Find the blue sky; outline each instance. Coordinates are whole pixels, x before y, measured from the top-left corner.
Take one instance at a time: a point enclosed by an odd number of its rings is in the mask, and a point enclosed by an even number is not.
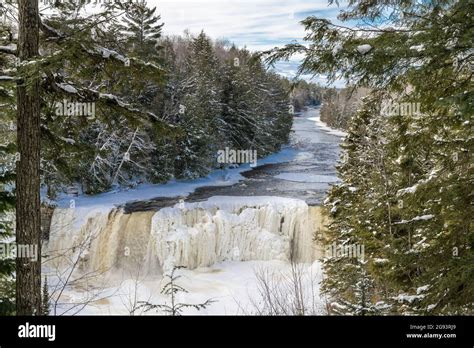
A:
[[[278,46],[282,46],[295,40],[302,42],[305,33],[300,21],[310,15],[326,18],[335,21],[340,9],[335,5],[328,6],[328,0],[235,0],[231,1],[225,0],[147,0],[148,6],[157,6],[157,11],[161,16],[165,25],[163,29],[164,34],[182,34],[187,28],[191,33],[196,34],[203,30],[213,39],[226,39],[241,47],[245,46],[252,51],[266,50]],[[298,63],[298,56],[291,61],[277,65],[277,70],[281,73],[290,77],[295,74]],[[314,80],[324,84],[325,80],[324,76],[316,76]],[[343,86],[342,82],[335,85]]]

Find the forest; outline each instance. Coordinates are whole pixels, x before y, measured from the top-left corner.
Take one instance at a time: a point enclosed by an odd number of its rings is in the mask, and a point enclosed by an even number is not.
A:
[[[301,21],[306,34],[302,40],[259,52],[208,36],[205,31],[164,36],[159,9],[140,2],[113,2],[101,4],[100,11],[85,12],[86,3],[57,1],[51,10],[40,13],[33,3],[22,0],[18,7],[8,3],[0,3],[0,110],[0,197],[0,238],[3,251],[11,244],[38,246],[40,257],[27,262],[18,258],[0,258],[0,315],[50,315],[50,291],[41,271],[41,246],[46,244],[52,216],[58,221],[68,211],[78,219],[88,217],[81,229],[67,231],[78,236],[92,223],[133,221],[118,200],[97,213],[95,206],[83,216],[71,207],[58,206],[63,197],[89,199],[111,192],[124,193],[148,184],[189,183],[219,171],[235,169],[244,161],[228,160],[229,149],[255,155],[248,163],[274,156],[281,162],[270,162],[243,176],[227,191],[198,191],[186,205],[181,195],[150,204],[156,214],[147,221],[151,243],[158,245],[160,267],[169,266],[167,260],[184,260],[195,268],[212,266],[214,262],[283,261],[295,276],[295,252],[323,270],[317,296],[313,293],[309,300],[325,306],[317,315],[470,315],[474,314],[473,139],[474,4],[470,0],[428,2],[352,0],[339,12],[337,23],[311,14]],[[364,246],[364,257],[313,257],[313,246]],[[294,311],[257,309],[253,314],[297,315],[310,313],[305,303],[294,304],[275,289],[265,300],[282,301]],[[296,78],[287,78],[276,72],[275,63],[302,56]],[[325,75],[328,87],[300,77]],[[288,290],[299,302],[303,290],[290,283]],[[259,280],[268,287],[268,274],[262,272]],[[311,232],[313,218],[323,227]],[[290,158],[288,167],[281,164],[283,154]],[[223,192],[233,197],[216,203]],[[344,89],[330,84],[344,79]],[[170,280],[182,265],[173,265]],[[129,224],[116,233],[129,233]],[[65,241],[53,235],[58,246]],[[167,284],[162,290],[174,296]],[[309,139],[300,135],[313,132]]]

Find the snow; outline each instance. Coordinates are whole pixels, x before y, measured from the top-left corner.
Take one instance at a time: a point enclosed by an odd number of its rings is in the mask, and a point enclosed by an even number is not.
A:
[[[62,140],[67,143],[72,145],[75,144],[75,140],[71,138],[60,137],[58,137]]]
[[[392,306],[391,305],[386,303],[383,301],[379,301],[374,305],[377,310],[383,310],[390,309]]]
[[[94,299],[80,314],[129,314],[127,303],[137,295],[138,300],[159,303],[170,302],[160,291],[163,285],[162,276],[176,265],[188,267],[178,272],[183,276],[179,281],[190,293],[179,294],[179,302],[200,303],[210,298],[218,301],[199,314],[248,314],[253,312],[252,303],[258,302],[258,284],[255,275],[256,268],[270,267],[281,272],[289,271],[291,259],[295,260],[309,273],[313,272],[318,282],[323,277],[319,262],[315,261],[318,251],[313,239],[314,226],[310,214],[311,209],[303,200],[278,197],[214,197],[202,202],[183,202],[155,211],[134,212],[127,215],[120,206],[127,202],[138,200],[142,201],[159,197],[184,197],[199,187],[232,185],[244,179],[241,173],[252,169],[248,163],[236,168],[214,171],[207,177],[184,181],[173,181],[159,185],[144,184],[132,189],[109,192],[94,196],[62,197],[53,213],[49,240],[44,246],[45,252],[52,257],[43,267],[51,288],[60,281],[60,274],[67,275],[69,270],[74,270],[74,284],[67,287],[61,297],[60,313],[69,310],[68,314],[74,314],[73,303]],[[296,156],[311,156],[290,148],[286,148],[278,153],[259,160],[258,165],[293,161]],[[287,177],[299,180],[317,180],[324,183],[338,179],[329,175],[309,176],[303,174]],[[320,314],[324,313],[324,305],[319,296],[319,284],[315,284],[315,298]],[[83,277],[98,272],[99,277],[89,280]],[[193,308],[185,314],[197,314]],[[75,270],[74,259],[80,260]],[[112,99],[114,95],[100,95]],[[152,311],[146,314],[157,314]]]
[[[127,106],[127,104],[120,100],[120,98],[112,94],[103,93],[99,93],[99,98],[103,99],[107,99],[116,102],[118,106],[125,107]]]
[[[374,258],[373,261],[376,264],[384,264],[388,262],[389,262],[389,260],[384,258],[385,259],[379,258]]]
[[[193,203],[179,203],[171,207],[163,208],[156,212],[139,212],[126,215],[122,209],[114,209],[110,211],[94,210],[89,213],[87,220],[82,219],[75,208],[55,209],[52,217],[50,234],[47,246],[48,253],[52,254],[60,250],[73,250],[77,244],[88,245],[84,248],[88,256],[84,263],[83,268],[91,270],[133,267],[138,258],[146,273],[158,274],[177,265],[193,269],[224,261],[271,260],[290,261],[290,255],[302,262],[312,261],[314,252],[312,244],[313,232],[309,223],[309,208],[303,200],[275,197],[233,197],[215,196],[206,201]],[[124,253],[127,249],[134,258],[123,258]],[[62,268],[67,264],[58,259],[56,266]]]
[[[435,217],[433,216],[435,215],[430,214],[426,215],[418,216],[412,219],[411,221],[412,221],[429,220]]]
[[[318,115],[317,117],[313,117],[307,118],[310,120],[315,122],[317,127],[324,131],[325,132],[336,136],[343,137],[347,136],[347,133],[343,131],[332,128],[327,125],[327,124],[320,120],[320,116]]]
[[[425,286],[418,287],[416,291],[417,295],[418,295],[423,292],[427,291],[430,287],[430,285],[423,285]]]
[[[434,218],[434,215],[430,214],[426,215],[424,215],[415,217],[409,220],[402,220],[398,222],[393,223],[395,224],[404,224],[417,221],[426,221],[431,219]]]
[[[372,48],[372,46],[368,44],[362,44],[364,45],[360,45],[357,47],[357,51],[362,54],[365,54],[369,52]]]
[[[332,302],[331,305],[333,307],[340,310],[346,310],[348,307],[345,305],[341,304],[337,302]]]
[[[166,262],[175,265],[183,265],[189,268],[208,266],[220,261],[231,260],[235,261],[258,260],[290,260],[290,254],[294,255],[298,261],[307,262],[313,259],[312,232],[308,225],[308,207],[304,201],[286,198],[266,197],[215,197],[211,198],[207,201],[199,203],[186,203],[181,207],[166,208],[161,210],[154,215],[152,221],[152,231],[158,260],[162,260],[166,269]]]
[[[439,169],[434,169],[429,173],[428,178],[422,179],[420,180],[415,184],[413,186],[398,190],[397,192],[397,196],[402,196],[408,193],[411,194],[415,193],[419,186],[427,183],[434,178],[436,178],[437,174],[439,173]]]
[[[340,180],[336,176],[330,175],[322,175],[303,173],[282,173],[273,177],[284,180],[297,182],[316,183],[330,183],[337,182]]]
[[[407,302],[411,303],[415,301],[416,300],[421,299],[425,297],[424,295],[415,295],[401,294],[395,297],[394,298],[394,299],[400,302]]]
[[[335,55],[339,53],[343,48],[341,44],[339,43],[335,45],[332,51],[332,54]]]
[[[75,89],[72,85],[65,83],[57,83],[58,87],[59,87],[65,91],[69,93],[76,94],[78,92],[76,88]]]
[[[255,314],[255,309],[252,303],[260,301],[259,286],[255,273],[258,269],[273,270],[286,274],[290,274],[290,267],[287,263],[280,261],[258,261],[236,262],[229,261],[216,264],[211,267],[205,267],[192,270],[182,269],[176,272],[183,277],[178,280],[178,284],[184,287],[189,293],[178,293],[178,301],[184,303],[202,303],[209,299],[216,301],[200,312],[191,308],[185,310],[183,314],[188,315],[242,315]],[[114,278],[114,284],[111,284],[111,279],[107,279],[106,286],[98,295],[98,299],[85,307],[79,314],[84,315],[130,315],[130,304],[136,296],[136,301],[146,301],[156,304],[170,303],[170,299],[159,292],[164,283],[161,277],[145,279],[139,278],[125,277]],[[325,314],[324,302],[319,293],[319,284],[322,278],[322,272],[320,263],[316,261],[314,263],[302,265],[305,273],[305,281],[303,285],[306,289],[314,283],[316,314]],[[80,302],[85,297],[83,292],[78,289],[67,289],[61,297],[63,303],[59,308],[59,315],[72,306],[69,302]],[[142,308],[133,313],[139,315],[156,315],[161,313],[154,311],[144,313]]]
[[[133,189],[116,191],[112,191],[92,196],[82,195],[73,198],[76,209],[76,217],[81,210],[86,214],[90,211],[97,209],[104,211],[109,211],[115,206],[123,204],[127,202],[139,200],[146,200],[158,197],[172,197],[185,196],[195,191],[197,188],[207,186],[230,186],[239,182],[245,178],[240,174],[253,169],[248,164],[244,164],[236,168],[216,170],[209,174],[208,176],[196,179],[180,181],[172,180],[164,184],[142,184]],[[258,165],[270,164],[288,162],[294,159],[298,152],[290,148],[284,148],[279,152],[258,160]],[[69,207],[71,198],[63,195],[57,202],[58,207]]]
[[[413,186],[398,190],[397,192],[397,196],[402,196],[409,193],[410,194],[412,194],[416,192],[418,185],[418,184],[413,185]]]
[[[96,49],[102,56],[102,57],[107,59],[108,58],[113,57],[120,61],[124,62],[125,63],[126,62],[126,58],[122,55],[115,51],[104,47],[98,46],[97,45]]]
[[[408,49],[413,50],[420,52],[424,50],[424,45],[422,44],[418,45],[412,46]]]
[[[14,54],[15,53],[17,49],[17,45],[15,44],[11,44],[4,46],[0,46],[0,51],[6,52]]]

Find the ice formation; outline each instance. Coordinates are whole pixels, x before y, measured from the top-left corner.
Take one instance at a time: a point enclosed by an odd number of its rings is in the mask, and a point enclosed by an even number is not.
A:
[[[182,203],[154,212],[134,212],[126,215],[121,208],[114,208],[109,211],[88,211],[86,215],[78,209],[55,209],[52,219],[49,241],[45,248],[56,268],[64,268],[79,260],[78,264],[83,271],[99,271],[104,272],[114,269],[135,271],[139,266],[141,274],[161,274],[174,265],[184,266],[190,269],[210,266],[216,263],[226,261],[272,260],[310,262],[314,260],[315,250],[313,239],[315,232],[307,204],[303,201],[295,199],[274,197],[213,197],[206,201],[191,203]]]

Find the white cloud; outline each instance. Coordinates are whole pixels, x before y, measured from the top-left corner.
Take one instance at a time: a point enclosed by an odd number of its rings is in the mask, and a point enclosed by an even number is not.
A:
[[[301,42],[305,34],[304,28],[299,22],[310,15],[327,18],[334,21],[340,9],[336,5],[329,6],[327,0],[236,0],[232,1],[220,0],[147,0],[149,6],[156,7],[164,23],[163,33],[168,35],[181,34],[187,29],[193,34],[197,34],[202,30],[213,39],[226,39],[240,47],[246,47],[253,51],[267,50],[277,46],[282,46],[295,40]],[[287,70],[281,73],[288,75],[295,74],[298,60],[296,59],[284,66]],[[324,77],[318,77],[317,81],[324,82]]]

